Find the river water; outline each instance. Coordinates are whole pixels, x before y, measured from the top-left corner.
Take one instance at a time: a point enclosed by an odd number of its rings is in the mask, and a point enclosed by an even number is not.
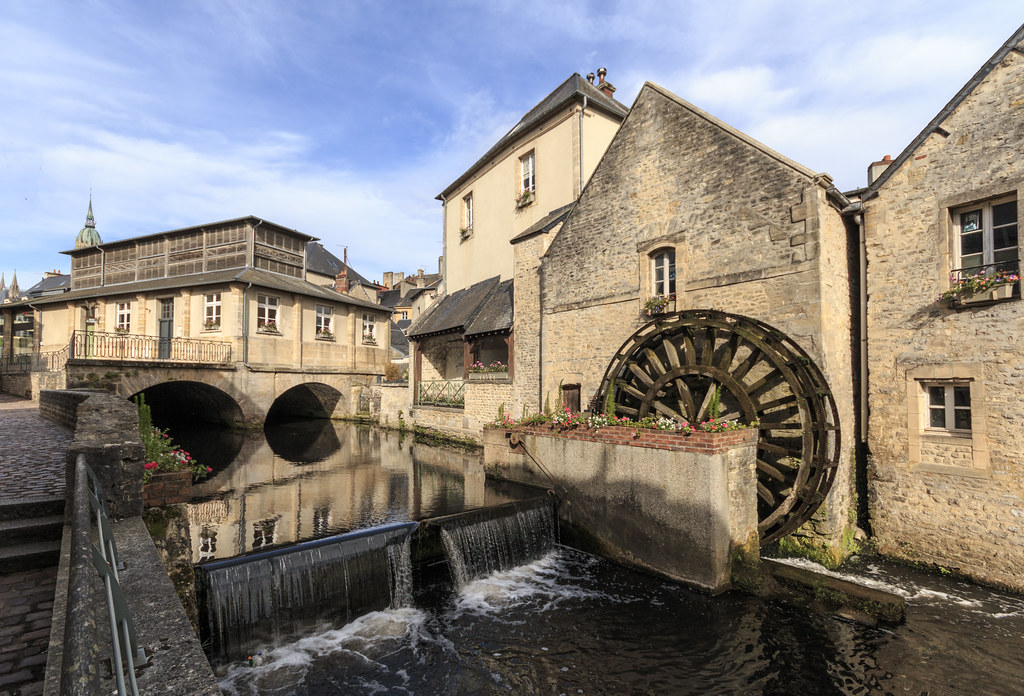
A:
[[[418,594],[411,605],[370,613],[351,622],[263,650],[261,665],[220,664],[221,688],[228,694],[756,694],[813,695],[817,694],[1024,695],[1024,599],[869,559],[853,562],[839,575],[901,593],[907,601],[907,622],[897,627],[870,627],[738,594],[711,597],[561,546],[530,563],[468,582],[465,586]],[[306,452],[276,454],[273,433],[262,443],[245,442],[237,452],[247,464],[220,464],[192,514],[195,560],[227,557],[274,544],[412,517],[434,515],[523,497],[527,492],[479,480],[479,465],[472,456],[418,444],[408,453],[409,441],[355,427],[333,424],[318,439],[340,443],[313,451],[316,438],[304,438]],[[212,551],[201,535],[204,523],[221,541]],[[276,538],[257,522],[278,519]],[[221,532],[212,511],[227,511]],[[313,510],[327,508],[318,526]],[[384,513],[367,501],[383,502]],[[457,483],[459,469],[469,476]]]

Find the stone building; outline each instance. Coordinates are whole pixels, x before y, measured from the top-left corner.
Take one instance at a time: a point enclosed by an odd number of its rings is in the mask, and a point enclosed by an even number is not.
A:
[[[1024,411],[1020,397],[1024,381],[1024,316],[1019,281],[976,295],[964,294],[950,301],[936,300],[966,276],[1019,272],[1018,229],[1024,214],[1024,27],[1020,28],[861,195],[866,280],[870,525],[883,553],[936,564],[988,581],[1024,588]]]
[[[252,216],[105,243],[96,232],[90,202],[89,217],[72,250],[66,252],[71,258],[70,291],[2,303],[4,353],[0,359],[4,390],[32,393],[28,380],[10,377],[29,370],[59,367],[76,359],[119,361],[236,363],[250,370],[277,369],[342,373],[367,386],[385,369],[389,309],[307,281],[307,249],[313,237]],[[27,343],[11,340],[26,317],[29,324]]]
[[[762,419],[759,462],[764,522],[773,511],[803,505],[792,489],[802,461],[822,457],[815,474],[833,483],[821,531],[834,540],[843,533],[851,500],[854,412],[851,284],[847,227],[840,212],[850,202],[832,186],[830,178],[797,164],[656,85],[646,83],[574,208],[513,239],[516,257],[514,413],[560,407],[570,401],[602,411],[616,402],[618,415],[659,415],[694,421],[706,419],[707,394],[715,383],[722,385],[725,414]],[[809,389],[794,385],[786,362],[816,365],[832,395],[819,424],[821,440],[814,452],[797,442]],[[646,330],[653,336],[631,356],[620,350],[635,331],[662,315],[663,321]],[[758,366],[768,354],[788,352],[783,363]],[[715,310],[749,319],[741,323],[705,310]],[[697,316],[697,325],[683,327],[682,316]]]

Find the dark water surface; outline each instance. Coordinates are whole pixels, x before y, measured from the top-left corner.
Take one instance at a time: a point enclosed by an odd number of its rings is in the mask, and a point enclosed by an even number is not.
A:
[[[460,589],[436,588],[430,596],[417,595],[413,605],[369,613],[349,623],[279,646],[266,646],[261,666],[221,665],[222,689],[228,694],[660,694],[856,695],[883,694],[1000,696],[1024,694],[1024,599],[874,561],[855,563],[839,575],[901,593],[907,601],[907,623],[894,628],[868,627],[736,594],[710,597],[563,546],[531,563],[471,581]],[[477,456],[427,446],[354,426],[322,423],[313,428],[299,424],[258,439],[238,441],[235,462],[215,465],[215,476],[200,488],[205,498],[189,508],[196,560],[227,557],[266,547],[379,524],[448,514],[534,495],[535,491],[484,481]]]

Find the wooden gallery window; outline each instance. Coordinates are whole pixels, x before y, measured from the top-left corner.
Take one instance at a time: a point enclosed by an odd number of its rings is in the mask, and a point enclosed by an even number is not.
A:
[[[656,296],[665,296],[674,295],[676,291],[675,276],[675,250],[670,248],[662,248],[651,253],[651,295]]]

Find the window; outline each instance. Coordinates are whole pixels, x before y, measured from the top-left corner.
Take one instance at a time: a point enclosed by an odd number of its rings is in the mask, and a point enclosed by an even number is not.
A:
[[[363,321],[362,338],[364,343],[376,343],[375,330],[375,325],[376,319],[374,315],[364,314],[362,316]]]
[[[253,523],[253,542],[252,549],[254,550],[271,545],[275,542],[276,536],[276,532],[277,518],[270,518]]]
[[[267,332],[279,332],[278,319],[278,307],[279,301],[277,297],[261,295],[257,295],[258,306],[257,311],[257,329]]]
[[[946,430],[971,431],[971,407],[970,384],[957,384],[947,385],[925,384],[928,396],[928,428]]]
[[[657,296],[674,295],[676,291],[675,282],[675,249],[661,249],[653,252],[651,256],[652,270],[651,275],[652,281],[651,294]]]
[[[520,158],[520,165],[521,181],[520,192],[530,191],[535,193],[535,156],[533,150]]]
[[[409,314],[407,310],[402,310],[400,313],[400,319],[403,320],[408,320],[408,314]]]
[[[473,196],[471,192],[463,198],[462,215],[462,229],[465,231],[472,230],[473,226]]]
[[[957,247],[960,271],[963,275],[975,274],[983,270],[993,272],[997,270],[1019,271],[1017,203],[1015,197],[967,207],[954,211],[954,220],[957,230]]]
[[[131,329],[131,302],[117,303],[117,310],[116,331],[119,333],[129,333]]]
[[[213,293],[204,295],[204,329],[216,329],[220,327],[221,321],[221,293]]]
[[[323,339],[334,339],[332,326],[333,310],[331,306],[316,305],[316,338]]]

